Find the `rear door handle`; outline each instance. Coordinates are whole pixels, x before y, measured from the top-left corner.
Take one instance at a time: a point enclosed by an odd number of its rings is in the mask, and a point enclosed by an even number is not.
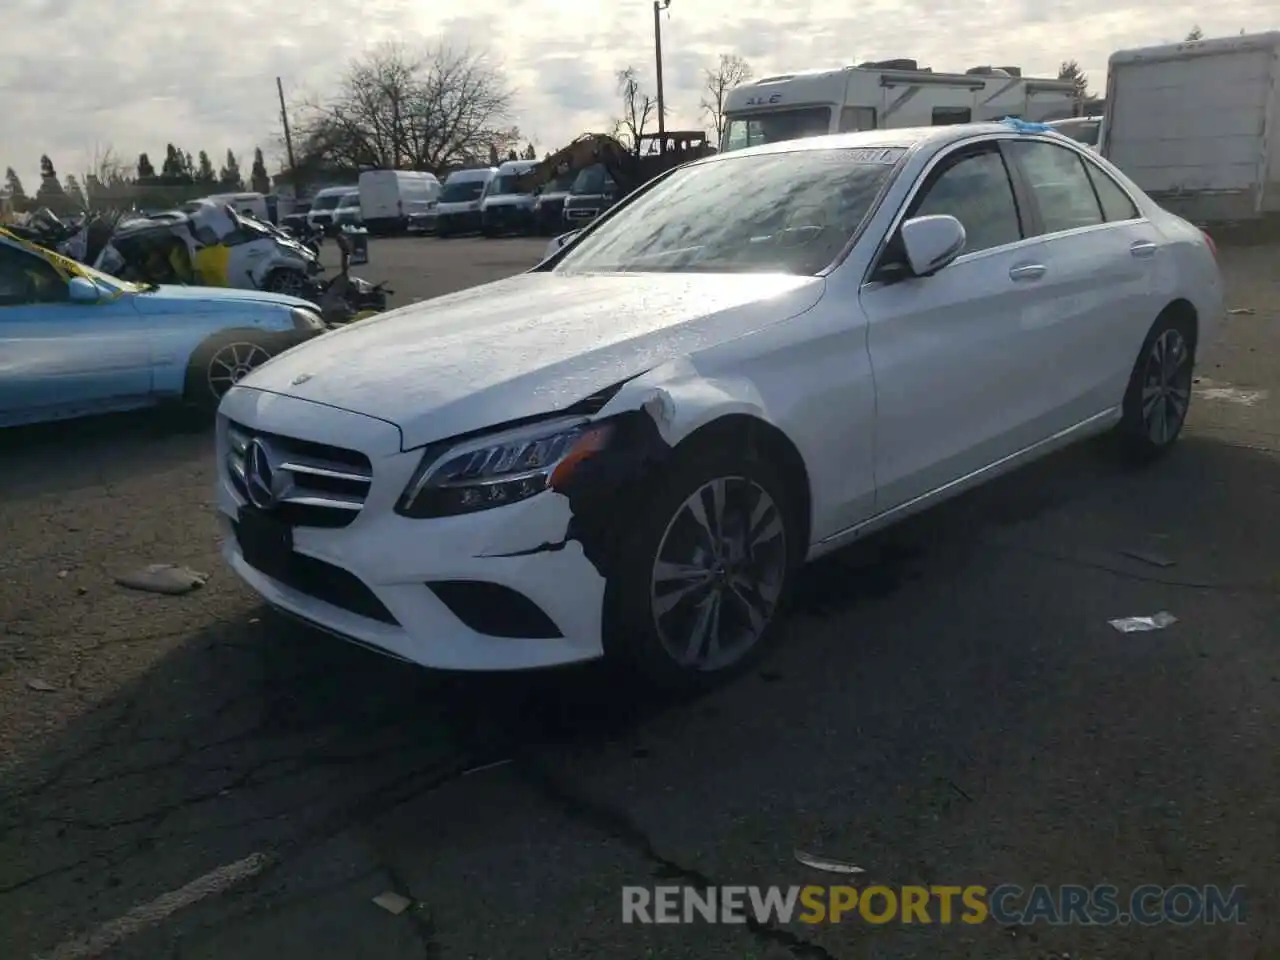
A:
[[[1148,258],[1154,255],[1158,251],[1158,246],[1155,242],[1149,241],[1136,241],[1130,245],[1130,251],[1133,256],[1139,258]]]
[[[1043,277],[1047,271],[1047,267],[1044,265],[1031,263],[1016,265],[1010,269],[1009,274],[1010,278],[1015,281],[1030,281],[1037,280]]]

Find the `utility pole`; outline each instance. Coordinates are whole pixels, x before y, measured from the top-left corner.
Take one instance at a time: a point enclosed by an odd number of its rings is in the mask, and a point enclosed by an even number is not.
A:
[[[666,150],[665,131],[665,109],[660,12],[668,9],[672,0],[653,0],[654,31],[656,67],[656,84],[657,100],[659,147],[660,154],[665,155]]]
[[[295,199],[299,192],[299,185],[295,182],[296,168],[291,136],[281,77],[276,77],[277,87],[283,131],[284,135],[291,183],[294,189]]]

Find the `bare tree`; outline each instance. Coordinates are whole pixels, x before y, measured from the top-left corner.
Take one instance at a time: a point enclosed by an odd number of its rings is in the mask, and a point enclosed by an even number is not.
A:
[[[734,88],[751,80],[754,75],[752,68],[745,60],[736,54],[721,53],[716,69],[705,69],[704,92],[700,106],[702,111],[712,124],[715,132],[715,144],[719,144],[723,134],[725,122],[724,109],[728,92]]]
[[[640,153],[641,139],[646,132],[650,121],[656,119],[657,106],[656,99],[650,96],[642,90],[637,71],[634,67],[628,66],[616,74],[618,92],[622,100],[622,116],[615,122],[614,135],[621,140],[635,153]]]
[[[481,53],[441,45],[416,52],[390,42],[351,62],[333,97],[303,105],[297,128],[302,149],[299,166],[439,170],[470,155],[484,154],[491,143],[500,145],[504,152],[521,139],[518,131],[505,125],[513,96],[502,72]]]

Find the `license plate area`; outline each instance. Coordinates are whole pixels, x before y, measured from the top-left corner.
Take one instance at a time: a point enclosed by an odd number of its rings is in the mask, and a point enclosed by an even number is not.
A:
[[[240,507],[236,528],[236,535],[245,561],[251,566],[265,574],[276,579],[291,566],[294,554],[293,528],[278,518],[249,506]]]

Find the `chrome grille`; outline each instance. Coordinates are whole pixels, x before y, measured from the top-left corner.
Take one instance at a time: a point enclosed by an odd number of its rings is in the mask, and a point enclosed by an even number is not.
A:
[[[291,525],[334,528],[351,524],[363,507],[372,481],[372,468],[368,457],[356,451],[253,430],[229,420],[227,428],[228,441],[227,468],[233,483],[242,499],[264,509],[273,510]]]

